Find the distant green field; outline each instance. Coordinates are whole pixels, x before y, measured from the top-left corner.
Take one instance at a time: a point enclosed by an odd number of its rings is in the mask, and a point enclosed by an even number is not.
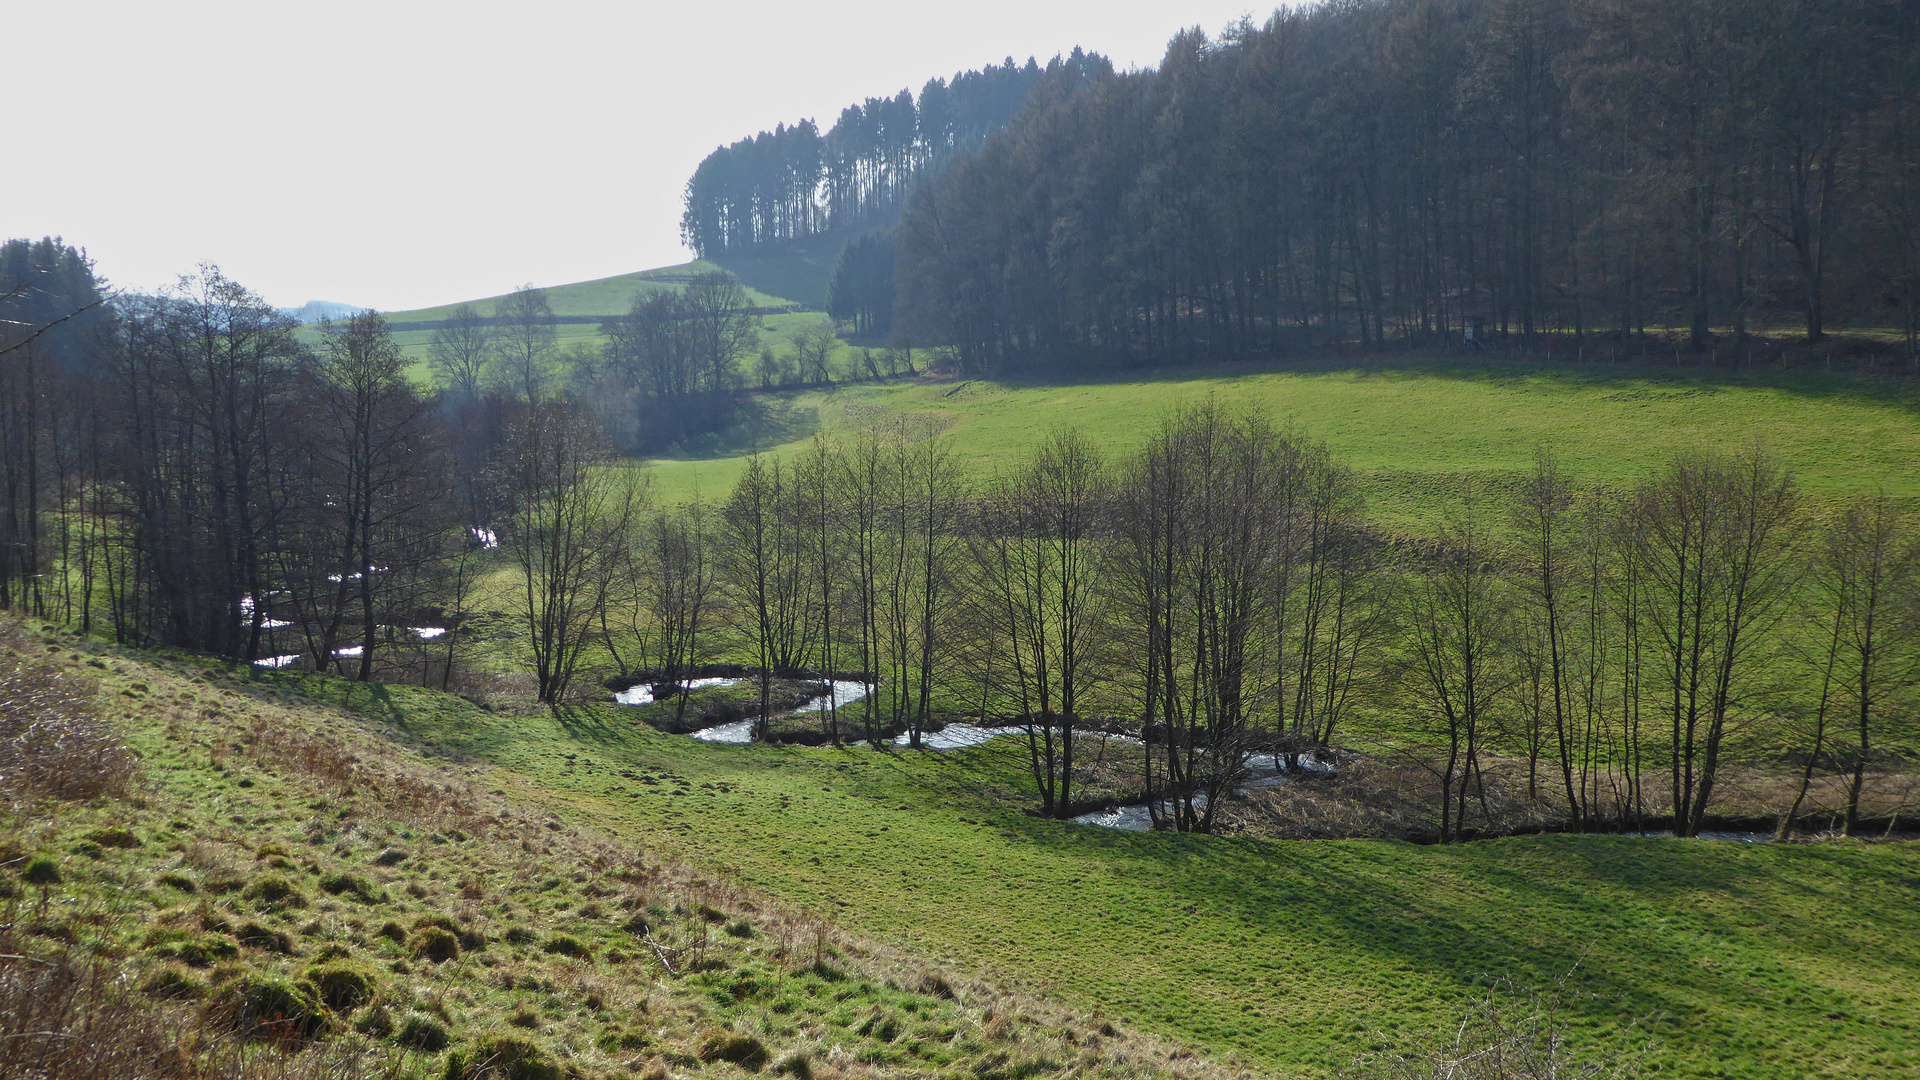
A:
[[[977,475],[1009,466],[1050,431],[1074,426],[1113,456],[1128,453],[1161,417],[1180,405],[1214,399],[1231,407],[1253,409],[1323,440],[1360,475],[1375,518],[1393,527],[1425,530],[1437,519],[1465,476],[1505,484],[1529,469],[1535,446],[1554,448],[1567,471],[1585,485],[1626,486],[1689,449],[1737,450],[1762,440],[1789,464],[1810,496],[1828,498],[1884,491],[1910,504],[1920,502],[1920,394],[1909,386],[1797,374],[1630,370],[1601,366],[1489,363],[1415,362],[1389,366],[1300,366],[1248,373],[1164,373],[1073,383],[903,381],[757,396],[736,430],[682,456],[653,462],[655,489],[664,500],[724,494],[742,467],[745,448],[794,453],[816,429],[844,431],[891,417],[919,415],[937,419]]]
[[[1651,1043],[1647,1063],[1661,1075],[1733,1077],[1912,1075],[1920,1064],[1920,910],[1912,902],[1920,855],[1913,844],[1748,845],[1724,841],[1585,836],[1524,837],[1441,848],[1382,841],[1300,842],[1119,833],[1027,817],[1023,749],[1014,737],[956,753],[722,746],[653,733],[612,704],[498,716],[439,693],[401,686],[368,689],[321,677],[254,671],[249,679],[359,708],[427,752],[513,769],[562,817],[592,821],[635,843],[669,847],[724,875],[945,964],[1059,998],[1253,1064],[1261,1074],[1330,1076],[1360,1053],[1449,1024],[1461,1005],[1498,979],[1523,988],[1566,988],[1574,1043]]]
[[[544,290],[556,317],[605,317],[627,313],[636,295],[644,291],[681,288],[692,275],[722,269],[710,261],[694,262],[599,279],[548,287]],[[741,279],[754,306],[777,309],[799,303],[816,308],[824,304],[824,270],[818,263],[819,256],[803,252],[776,257],[728,258],[725,267]],[[827,316],[816,311],[771,314],[763,318],[763,342],[779,353],[789,352],[792,337],[805,327],[825,321]],[[394,339],[411,362],[410,375],[418,383],[431,383],[433,378],[428,362],[432,329],[402,329],[396,331]],[[560,351],[580,346],[598,348],[601,340],[595,323],[563,323],[555,327]],[[447,319],[455,303],[435,307],[383,313],[389,321],[398,325]],[[501,296],[470,300],[484,315],[491,315]],[[770,286],[789,289],[804,295],[800,300],[761,290]],[[846,364],[849,348],[842,344],[837,363]],[[750,367],[757,358],[745,360]]]
[[[627,312],[637,291],[682,287],[694,275],[721,269],[711,262],[697,261],[599,279],[542,287],[556,316],[602,316]],[[428,321],[446,318],[457,302],[430,308],[383,313],[392,322]],[[749,297],[755,305],[780,306],[793,302],[781,297],[771,296],[748,287]],[[504,295],[469,300],[485,315],[492,315],[495,305]]]

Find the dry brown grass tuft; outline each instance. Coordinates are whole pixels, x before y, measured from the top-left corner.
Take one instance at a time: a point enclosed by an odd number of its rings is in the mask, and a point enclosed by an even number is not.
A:
[[[106,961],[67,954],[23,960],[8,935],[0,935],[0,1076],[22,1080],[196,1080],[214,1077],[248,1080],[362,1080],[392,1075],[389,1055],[361,1041],[341,1039],[323,1048],[295,1051],[242,1045],[203,1025],[187,1006],[157,1001],[153,995],[136,996],[122,972]]]
[[[1645,1048],[1632,1045],[1633,1029],[1606,1045],[1576,1048],[1568,1033],[1575,1027],[1562,1001],[1555,995],[1520,996],[1504,985],[1493,990],[1468,1009],[1455,1028],[1412,1041],[1409,1045],[1362,1057],[1341,1075],[1347,1080],[1618,1080],[1639,1075]]]
[[[91,709],[96,687],[64,670],[17,654],[23,640],[18,630],[4,638],[16,655],[0,658],[0,791],[19,800],[46,797],[77,801],[124,794],[137,769],[134,757],[108,725],[97,718]]]

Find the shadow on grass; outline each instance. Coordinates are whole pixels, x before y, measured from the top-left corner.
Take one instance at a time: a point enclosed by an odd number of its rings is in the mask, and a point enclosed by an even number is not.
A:
[[[726,426],[720,430],[688,438],[658,457],[670,460],[695,460],[732,458],[766,450],[804,438],[820,427],[818,408],[798,406],[789,396],[770,396],[756,395],[743,400]]]
[[[1110,372],[1065,372],[1054,375],[1012,375],[993,380],[1011,388],[1057,389],[1085,386],[1186,382],[1270,374],[1347,375],[1369,378],[1424,377],[1493,384],[1522,380],[1550,380],[1571,388],[1628,387],[1636,383],[1654,385],[1670,392],[1720,393],[1735,389],[1771,388],[1800,396],[1890,408],[1920,416],[1920,386],[1912,380],[1892,380],[1791,369],[1752,368],[1733,369],[1648,363],[1551,361],[1536,359],[1472,358],[1443,354],[1386,355],[1327,352],[1267,361],[1132,369]]]

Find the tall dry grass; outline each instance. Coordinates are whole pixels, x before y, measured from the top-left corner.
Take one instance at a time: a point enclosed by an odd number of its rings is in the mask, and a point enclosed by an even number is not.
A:
[[[45,797],[79,801],[124,794],[136,771],[135,757],[91,707],[96,693],[93,684],[53,665],[35,661],[25,651],[30,645],[17,627],[0,638],[0,716],[0,793],[19,801]]]

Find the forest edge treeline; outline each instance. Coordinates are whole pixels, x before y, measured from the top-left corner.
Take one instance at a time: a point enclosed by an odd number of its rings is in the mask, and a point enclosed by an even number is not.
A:
[[[1080,54],[1035,73],[1025,103],[1005,125],[885,190],[904,207],[892,234],[850,238],[838,269],[835,314],[873,332],[949,350],[954,369],[980,375],[1102,370],[1260,358],[1328,345],[1478,348],[1493,343],[1622,360],[1679,348],[1728,364],[1772,353],[1764,338],[1791,328],[1816,343],[1835,327],[1896,328],[1906,364],[1920,374],[1920,19],[1911,7],[1852,0],[1776,0],[1762,4],[1662,0],[1366,0],[1282,9],[1261,25],[1246,20],[1211,38],[1195,29],[1176,36],[1158,68],[1123,72]],[[803,171],[783,173],[799,205],[834,205],[836,184]]]

